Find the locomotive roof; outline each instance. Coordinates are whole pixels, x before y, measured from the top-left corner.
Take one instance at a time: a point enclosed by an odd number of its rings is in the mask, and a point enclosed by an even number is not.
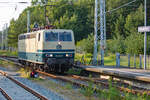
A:
[[[32,31],[34,32],[20,34],[19,36],[24,35],[34,34],[39,32],[48,31],[57,31],[55,30],[60,31],[71,31],[73,30],[63,29],[44,29],[45,30]]]

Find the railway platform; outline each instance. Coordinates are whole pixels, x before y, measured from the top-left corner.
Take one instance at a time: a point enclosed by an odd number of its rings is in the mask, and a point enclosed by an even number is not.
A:
[[[150,70],[137,69],[122,67],[106,66],[85,66],[83,65],[78,67],[81,68],[87,71],[101,74],[102,75],[112,76],[113,77],[126,79],[138,81],[143,82],[150,83]]]

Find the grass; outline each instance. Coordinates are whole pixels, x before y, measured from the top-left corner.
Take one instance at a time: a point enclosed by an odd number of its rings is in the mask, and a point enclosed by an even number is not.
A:
[[[69,99],[67,100],[87,100],[87,97],[82,94],[79,89],[72,89],[74,88],[72,84],[70,83],[66,83],[65,85],[61,85],[57,83],[56,82],[51,80],[46,80],[46,79],[42,81],[31,80],[35,82],[36,82],[36,83],[41,85],[51,90],[52,91],[54,91],[62,95],[67,98]],[[94,96],[90,97],[93,98],[90,100],[100,100]]]
[[[20,73],[20,76],[25,78],[29,78],[30,80],[30,75],[31,71],[27,68],[20,68],[20,70],[16,72]]]
[[[15,68],[13,69],[17,69],[14,63],[12,62],[0,60],[0,65],[6,68],[10,68],[12,69]],[[13,67],[13,68],[12,68],[12,67]]]
[[[147,93],[143,93],[142,95],[140,94],[135,95],[135,94],[124,92],[119,92],[121,91],[117,89],[116,86],[112,86],[112,81],[109,81],[109,87],[106,91],[105,89],[101,90],[101,89],[96,91],[96,93],[99,98],[99,100],[150,100],[150,96],[147,95]],[[85,95],[86,97],[87,95],[87,100],[92,100],[91,97],[91,96],[95,94],[94,90],[96,90],[92,88],[94,85],[94,83],[90,82],[89,85],[89,87],[84,87],[84,89],[82,89],[81,93]],[[100,89],[100,86],[99,87]]]
[[[94,85],[92,81],[89,81],[88,83],[88,87],[85,87],[81,88],[81,93],[88,98],[87,99],[87,100],[91,100],[91,98],[94,94],[95,89],[94,91],[93,87]],[[90,74],[89,78],[93,77],[91,76]]]
[[[70,68],[72,69],[69,69],[66,73],[70,75],[75,75],[73,74],[77,75],[81,75],[80,74],[82,70],[80,69]]]
[[[75,61],[80,61],[82,64],[87,65],[91,65],[92,56],[93,55],[88,53],[86,54],[82,54],[76,53],[75,56]],[[105,67],[106,66],[116,66],[116,55],[114,54],[110,54],[112,53],[105,55],[104,60]],[[12,51],[0,50],[0,55],[5,56],[18,56],[18,55],[17,51]],[[121,55],[120,58],[120,65],[123,66],[128,66],[128,55]],[[130,58],[130,67],[134,67],[134,57],[133,54]],[[136,56],[136,68],[140,68],[140,63],[139,56]],[[147,60],[147,67],[150,68],[150,58],[148,55]],[[99,54],[97,58],[100,62],[100,60],[101,56]],[[144,63],[143,59],[142,58],[142,67]],[[0,64],[2,63],[1,61]]]
[[[71,96],[68,98],[74,98],[70,100],[76,100],[78,98],[78,100],[146,100],[150,100],[150,96],[149,96],[145,93],[142,94],[144,95],[137,94],[139,95],[132,95],[134,94],[124,92],[124,97],[121,97],[122,92],[121,94],[120,92],[117,88],[113,87],[112,86],[112,82],[110,81],[109,85],[109,89],[107,90],[101,90],[96,92],[96,99],[95,98],[95,88],[93,91],[93,88],[92,88],[94,84],[95,83],[89,82],[89,87],[83,87],[82,91],[79,92],[81,93],[77,93],[77,91],[74,91],[73,88],[72,84],[66,84],[65,86],[61,86],[58,84],[57,84],[54,82],[42,79],[43,78],[32,78],[28,77],[30,76],[30,71],[27,67],[26,69],[22,68],[17,72],[20,73],[22,77],[27,78],[35,82],[37,82],[44,85],[44,86],[54,88],[52,89],[60,93],[61,94],[67,95]],[[12,63],[9,62],[0,60],[0,65],[4,65],[8,64],[8,65]],[[112,59],[113,57],[114,56],[109,57]],[[124,59],[126,59],[125,56]],[[79,96],[79,98],[77,97]],[[74,97],[71,97],[72,96]]]
[[[92,65],[90,63],[92,56],[91,54],[80,54],[76,53],[75,57],[75,61],[80,61],[82,64],[87,65]],[[110,54],[112,53],[108,54],[104,56],[104,65],[107,66],[116,66],[116,55],[114,54]],[[135,61],[134,63],[134,55],[131,55],[130,58],[130,67],[133,67],[131,68],[135,67],[136,64],[136,68],[140,68],[140,57],[138,56],[136,56]],[[124,66],[128,67],[128,55],[120,55],[120,66]],[[147,56],[147,67],[149,70],[150,66],[150,56]],[[142,61],[141,59],[142,65],[143,67],[144,62],[143,57],[142,55]],[[99,61],[101,57],[99,54],[97,58]]]
[[[89,65],[91,60],[92,60],[91,57],[92,59],[92,55],[90,54],[80,54],[76,53],[75,57],[75,61],[80,61],[80,62],[85,64],[88,65]],[[116,58],[114,54],[107,56],[104,57],[104,61],[105,65],[110,66],[114,66],[116,63]],[[98,56],[98,60],[100,57],[101,56]]]
[[[3,56],[18,56],[18,52],[16,51],[12,51],[0,50],[0,55]]]
[[[92,56],[93,55],[88,53],[86,54],[82,54],[76,53],[75,56],[75,61],[80,61],[82,64],[87,65],[91,65]],[[107,54],[106,56],[105,54],[104,61],[105,66],[116,66],[116,55],[114,54]],[[18,56],[18,55],[17,51],[12,51],[0,50],[0,55],[5,56]],[[128,55],[124,55],[126,56],[120,56],[120,65],[123,66],[128,66]],[[134,56],[131,56],[130,59],[130,67],[134,67]],[[136,66],[138,69],[140,65],[139,56],[136,56]],[[150,67],[150,60],[149,62],[150,58],[148,56],[147,59],[147,66]],[[97,58],[100,62],[100,60],[101,56],[99,54]],[[142,59],[142,63],[143,65],[143,61]],[[0,63],[1,65],[1,61]]]
[[[116,56],[114,54],[110,54],[110,55],[104,57],[104,64],[107,66],[115,66],[116,64]]]

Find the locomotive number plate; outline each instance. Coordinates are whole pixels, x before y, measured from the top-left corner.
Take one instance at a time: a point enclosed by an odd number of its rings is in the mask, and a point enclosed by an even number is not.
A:
[[[56,55],[56,57],[63,57],[63,55]]]

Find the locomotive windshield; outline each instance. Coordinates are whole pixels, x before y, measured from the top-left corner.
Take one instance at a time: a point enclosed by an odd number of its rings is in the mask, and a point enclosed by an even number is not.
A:
[[[59,33],[59,41],[72,41],[71,34],[70,32],[62,32],[64,33]]]
[[[58,33],[54,32],[56,33],[52,32],[46,32],[45,35],[45,41],[58,41]]]
[[[46,42],[51,41],[72,41],[71,33],[69,32],[58,32],[60,33],[54,32],[46,32],[45,35],[45,41],[48,41]]]

